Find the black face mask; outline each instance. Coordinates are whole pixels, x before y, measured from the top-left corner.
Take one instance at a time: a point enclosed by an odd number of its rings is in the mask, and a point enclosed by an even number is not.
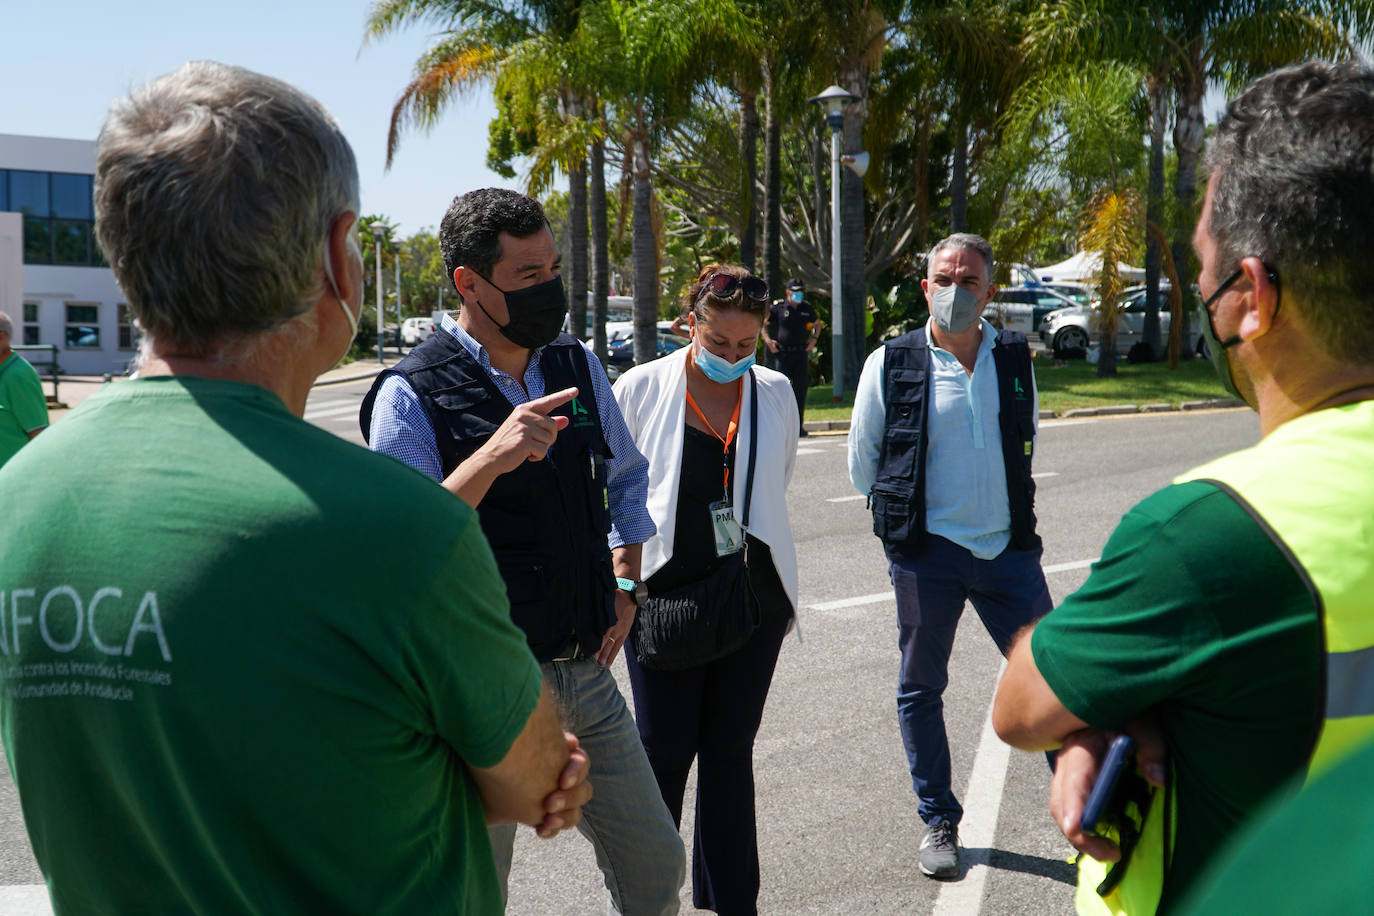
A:
[[[567,310],[566,294],[561,276],[556,276],[551,280],[518,290],[507,291],[486,280],[496,289],[504,294],[509,319],[505,326],[497,325],[502,334],[514,345],[527,349],[537,349],[550,343],[559,335]],[[479,301],[477,304],[492,322],[497,323]]]

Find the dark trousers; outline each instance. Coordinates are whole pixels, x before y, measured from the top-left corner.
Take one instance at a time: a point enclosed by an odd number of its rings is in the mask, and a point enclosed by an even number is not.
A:
[[[692,871],[694,907],[724,914],[755,914],[760,881],[752,761],[753,746],[789,616],[765,612],[765,621],[741,650],[698,668],[673,672],[641,668],[628,642],[625,652],[640,735],[665,802],[676,823],[680,826],[686,783],[694,757],[698,762]]]
[[[792,349],[781,349],[773,355],[773,368],[787,376],[792,386],[797,403],[799,422],[804,422],[804,415],[808,385],[808,353],[804,348]]]
[[[950,752],[943,716],[942,694],[948,683],[948,664],[957,628],[966,601],[971,602],[1000,652],[1005,656],[1018,630],[1047,613],[1053,605],[1040,564],[1041,550],[1023,551],[1009,547],[992,560],[977,559],[966,549],[937,535],[927,535],[925,548],[915,560],[888,552],[890,576],[895,589],[901,657],[897,699],[899,724],[922,820],[929,824],[945,819],[957,825],[963,812],[951,786]]]

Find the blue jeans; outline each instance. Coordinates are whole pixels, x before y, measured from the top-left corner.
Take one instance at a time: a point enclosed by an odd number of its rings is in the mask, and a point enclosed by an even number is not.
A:
[[[899,724],[922,820],[929,824],[943,819],[957,825],[964,812],[951,788],[950,752],[944,723],[942,695],[948,681],[948,663],[957,628],[966,601],[971,602],[999,650],[1005,656],[1018,630],[1047,613],[1053,605],[1040,564],[1041,550],[1023,551],[1009,547],[992,560],[977,559],[966,549],[936,535],[927,535],[925,549],[914,559],[889,552],[889,573],[895,590],[901,658],[897,698]]]
[[[685,849],[662,797],[633,720],[612,674],[591,659],[541,664],[543,676],[557,700],[565,728],[576,735],[589,756],[594,796],[585,807],[577,829],[591,841],[609,896],[609,911],[634,916],[679,913],[679,892],[685,877]],[[512,823],[488,829],[504,899],[510,871],[516,827]]]

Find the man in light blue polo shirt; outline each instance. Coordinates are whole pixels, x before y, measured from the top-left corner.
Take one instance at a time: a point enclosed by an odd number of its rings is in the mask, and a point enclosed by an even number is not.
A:
[[[1039,409],[1028,347],[1023,334],[997,330],[980,316],[996,291],[990,280],[993,262],[991,244],[975,234],[956,234],[937,243],[928,256],[928,276],[922,282],[932,314],[925,326],[886,343],[868,357],[858,385],[849,440],[850,480],[870,498],[875,532],[883,542],[896,595],[901,660],[898,689],[899,721],[921,818],[928,825],[919,853],[922,872],[936,878],[959,875],[958,824],[963,811],[951,788],[950,754],[941,705],[951,647],[966,600],[971,602],[1003,655],[1021,628],[1049,611],[1052,604],[1040,564],[1041,544],[1035,530],[1031,465]]]

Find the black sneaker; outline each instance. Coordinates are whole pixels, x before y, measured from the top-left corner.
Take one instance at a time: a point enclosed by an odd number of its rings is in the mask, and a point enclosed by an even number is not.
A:
[[[920,869],[925,875],[936,878],[949,878],[957,876],[959,872],[959,850],[957,828],[954,824],[946,820],[940,820],[928,827],[920,846]]]

